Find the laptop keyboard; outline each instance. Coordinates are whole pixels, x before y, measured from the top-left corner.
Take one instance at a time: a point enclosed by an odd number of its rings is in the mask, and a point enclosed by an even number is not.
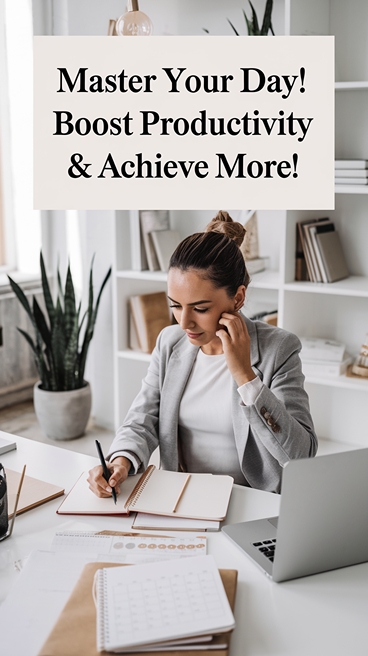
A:
[[[258,550],[260,552],[265,556],[272,562],[274,561],[274,558],[276,546],[276,539],[266,539],[268,540],[259,541],[252,543],[254,547],[256,547]]]

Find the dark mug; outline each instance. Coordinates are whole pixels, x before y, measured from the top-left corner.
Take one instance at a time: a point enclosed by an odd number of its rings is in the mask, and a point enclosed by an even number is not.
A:
[[[0,541],[8,536],[9,532],[8,515],[8,505],[7,484],[5,471],[2,465],[0,463]]]

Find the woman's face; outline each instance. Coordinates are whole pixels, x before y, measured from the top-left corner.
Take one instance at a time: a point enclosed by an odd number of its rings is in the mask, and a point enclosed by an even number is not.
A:
[[[245,287],[241,286],[234,297],[230,298],[225,288],[215,288],[210,280],[201,277],[200,273],[194,270],[186,271],[171,267],[168,274],[168,296],[173,313],[178,323],[186,333],[191,343],[201,347],[204,352],[208,354],[222,353],[222,344],[220,338],[216,336],[216,331],[223,329],[218,322],[223,312],[234,313],[243,305],[245,293]]]

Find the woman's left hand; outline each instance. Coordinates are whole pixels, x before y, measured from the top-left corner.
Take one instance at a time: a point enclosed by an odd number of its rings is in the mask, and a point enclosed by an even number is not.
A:
[[[239,387],[257,377],[251,366],[250,353],[250,337],[244,319],[237,313],[228,313],[224,312],[219,319],[219,324],[225,328],[217,330],[216,334],[221,340],[223,349],[228,367],[234,379]]]

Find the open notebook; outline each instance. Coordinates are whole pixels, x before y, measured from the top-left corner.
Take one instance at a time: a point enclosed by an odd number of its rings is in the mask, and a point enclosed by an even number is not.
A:
[[[127,514],[131,511],[143,512],[151,514],[207,520],[221,521],[225,518],[233,484],[233,478],[225,475],[199,474],[190,474],[156,469],[154,465],[150,465],[142,475],[130,476],[122,485],[116,506],[111,497],[103,499],[97,497],[90,491],[86,479],[87,475],[83,474],[61,504],[57,512],[61,514]]]

